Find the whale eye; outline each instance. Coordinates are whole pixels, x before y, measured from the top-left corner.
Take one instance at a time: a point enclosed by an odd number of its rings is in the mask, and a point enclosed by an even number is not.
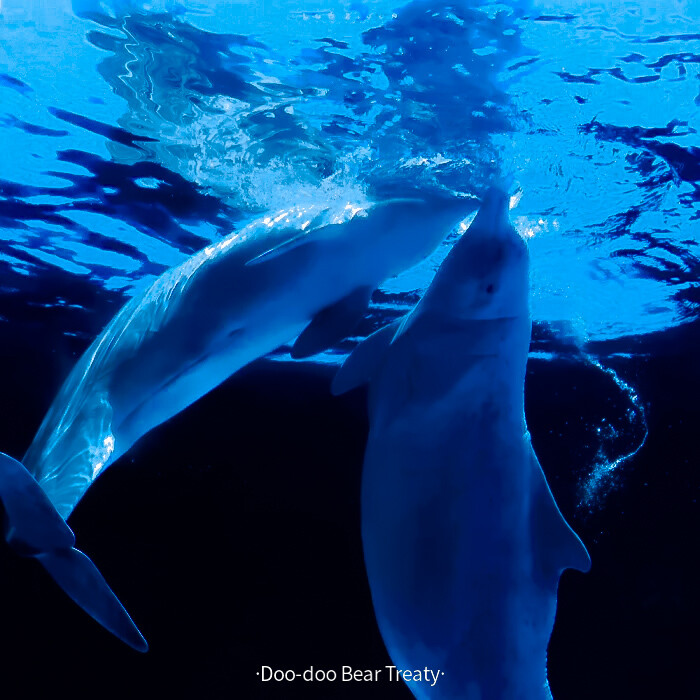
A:
[[[489,284],[486,288],[486,292],[489,294],[491,294],[494,292],[494,288],[495,289],[493,284]]]

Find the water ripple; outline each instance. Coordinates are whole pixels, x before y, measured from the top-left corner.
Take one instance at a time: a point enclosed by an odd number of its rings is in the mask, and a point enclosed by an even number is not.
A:
[[[692,226],[700,216],[700,147],[697,112],[700,41],[687,3],[677,3],[667,12],[644,6],[605,7],[579,1],[539,7],[537,3],[455,3],[444,0],[362,3],[334,0],[312,13],[302,0],[272,0],[254,5],[116,0],[67,2],[64,14],[31,2],[17,21],[7,14],[7,48],[28,60],[12,63],[0,76],[0,131],[11,145],[0,172],[0,254],[23,274],[44,264],[62,266],[109,288],[130,290],[191,252],[266,211],[300,205],[394,196],[425,187],[475,194],[496,174],[515,175],[525,193],[513,216],[517,226],[531,239],[534,317],[545,324],[572,324],[583,342],[651,331],[688,320],[699,312],[697,237]],[[384,291],[408,302],[427,287],[444,250],[416,270],[386,285]],[[54,61],[71,80],[47,82],[46,60]],[[29,55],[41,31],[42,56]],[[65,73],[67,56],[81,72]]]

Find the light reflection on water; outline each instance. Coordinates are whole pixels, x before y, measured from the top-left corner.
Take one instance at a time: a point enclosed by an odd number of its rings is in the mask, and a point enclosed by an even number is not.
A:
[[[537,327],[574,338],[576,346],[669,328],[696,316],[700,302],[697,240],[700,194],[699,112],[700,39],[694,18],[700,15],[700,2],[627,3],[553,2],[479,3],[426,0],[404,3],[337,0],[318,5],[307,1],[210,2],[66,0],[52,3],[3,0],[0,5],[0,268],[3,274],[2,296],[21,296],[29,280],[54,269],[85,278],[113,294],[129,294],[197,250],[254,220],[291,208],[354,205],[427,187],[477,195],[494,176],[513,178],[523,193],[512,214],[517,229],[529,239],[532,262],[532,312]],[[366,332],[405,311],[418,298],[449,249],[449,238],[426,262],[385,284],[375,298]],[[348,351],[347,342],[325,357],[334,363]],[[61,303],[46,290],[47,303]]]
[[[651,331],[681,322],[695,313],[697,302],[697,160],[698,42],[692,20],[697,3],[671,3],[662,9],[630,4],[613,10],[603,3],[518,3],[511,5],[434,2],[326,2],[322,13],[307,2],[216,3],[128,2],[19,3],[4,0],[3,129],[10,148],[0,162],[4,196],[33,210],[11,205],[0,230],[0,256],[26,269],[34,260],[92,276],[111,288],[128,288],[259,214],[296,205],[382,197],[418,185],[477,194],[495,172],[515,176],[525,193],[514,214],[519,229],[532,237],[534,317],[543,322],[571,321],[583,327],[585,339],[597,340]],[[195,196],[181,212],[171,206],[162,180],[133,172],[150,161],[220,202],[222,216],[208,217]],[[149,189],[162,213],[159,222],[108,201]],[[385,286],[393,294],[424,290],[429,283],[436,260]],[[108,249],[107,238],[146,250],[147,261]],[[79,154],[92,154],[89,177],[66,189],[66,178],[85,176],[86,159]]]

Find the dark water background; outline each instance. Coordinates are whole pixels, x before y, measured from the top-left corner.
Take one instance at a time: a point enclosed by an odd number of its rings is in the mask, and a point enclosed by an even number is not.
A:
[[[534,335],[526,389],[527,415],[533,442],[560,505],[592,554],[590,574],[564,573],[549,657],[549,675],[555,699],[696,698],[700,690],[698,663],[698,346],[698,65],[697,3],[628,4],[623,9],[585,3],[546,7],[528,3],[333,3],[334,16],[308,3],[199,4],[199,12],[182,13],[179,3],[114,2],[110,13],[93,2],[21,3],[3,0],[0,42],[0,449],[19,458],[25,451],[60,384],[77,358],[126,299],[161,271],[254,217],[294,205],[377,199],[415,185],[477,194],[495,171],[516,175],[524,195],[512,214],[519,231],[532,238]],[[93,558],[151,643],[145,657],[124,648],[72,605],[37,564],[17,559],[0,547],[0,697],[172,697],[176,698],[411,697],[402,685],[261,684],[255,674],[262,664],[283,668],[380,668],[389,662],[375,624],[363,567],[359,528],[359,479],[367,427],[362,392],[332,400],[328,381],[353,340],[312,364],[260,360],[146,438],[95,483],[70,519],[80,546]],[[386,284],[376,295],[359,337],[411,307],[429,283],[446,245],[426,265]]]
[[[332,367],[259,361],[149,436],[124,460],[98,480],[70,518],[80,546],[95,560],[148,639],[152,649],[144,657],[116,642],[67,600],[37,563],[22,561],[3,549],[1,581],[3,697],[45,697],[51,692],[68,692],[74,697],[291,698],[411,697],[403,686],[383,684],[359,689],[356,684],[260,684],[254,673],[264,664],[281,668],[380,668],[389,661],[376,628],[363,566],[359,528],[360,468],[367,428],[362,390],[337,400],[328,395]],[[643,449],[621,468],[623,485],[608,494],[605,507],[590,513],[576,507],[577,493],[568,468],[580,444],[582,401],[601,417],[620,397],[601,376],[574,362],[530,361],[527,383],[527,413],[533,441],[560,504],[590,550],[594,566],[589,574],[565,572],[560,584],[557,619],[549,651],[549,675],[555,699],[692,697],[698,686],[697,649],[698,601],[696,474],[698,409],[695,394],[699,376],[695,350],[700,336],[698,324],[636,340],[639,356],[619,367],[647,401],[649,434]],[[56,388],[61,369],[61,333],[27,322],[23,334],[2,333],[2,362],[15,368],[4,380],[0,437],[10,453],[21,451]]]

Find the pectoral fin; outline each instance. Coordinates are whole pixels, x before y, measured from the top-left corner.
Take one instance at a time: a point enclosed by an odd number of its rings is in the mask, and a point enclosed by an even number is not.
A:
[[[586,572],[590,569],[591,562],[588,552],[580,539],[567,523],[559,510],[533,450],[532,455],[532,485],[531,516],[530,520],[535,573],[547,580],[556,580],[564,569],[571,568]]]
[[[148,651],[148,644],[97,568],[87,556],[74,548],[39,554],[36,557],[52,577],[71,599],[105,628],[137,651],[144,652]]]
[[[401,321],[399,319],[373,333],[353,350],[333,379],[331,387],[332,394],[337,396],[353,389],[369,381],[382,360],[396,333]]]
[[[369,304],[372,287],[359,287],[343,299],[319,312],[296,340],[291,351],[292,358],[300,359],[314,355],[328,348],[351,333],[366,311]]]

